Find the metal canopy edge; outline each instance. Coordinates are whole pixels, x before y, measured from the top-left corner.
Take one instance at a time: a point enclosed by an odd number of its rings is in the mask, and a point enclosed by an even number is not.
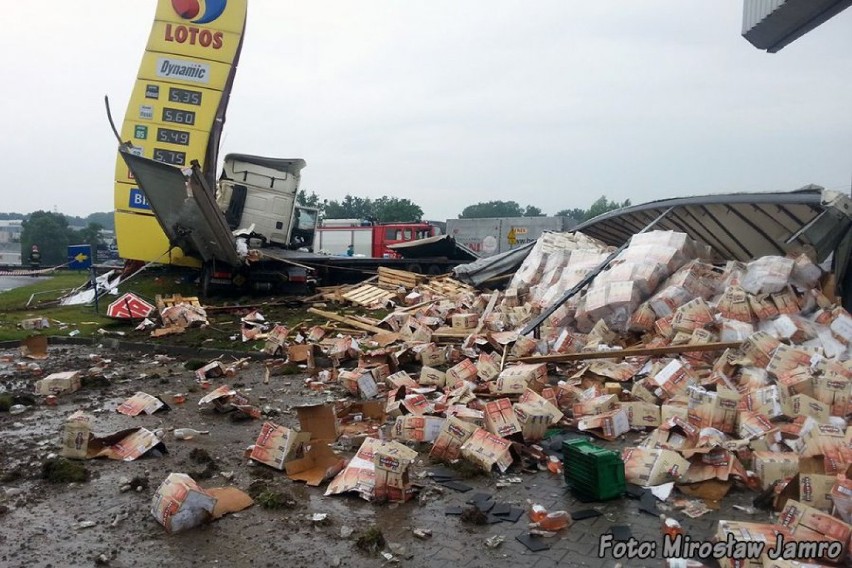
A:
[[[746,262],[761,256],[778,255],[808,251],[821,263],[833,255],[833,268],[847,305],[852,301],[852,273],[849,269],[852,246],[852,198],[842,193],[811,185],[790,192],[718,194],[658,200],[609,212],[578,225],[575,229],[615,247],[627,243],[633,233],[624,227],[644,226],[648,219],[670,208],[672,212],[658,223],[656,229],[685,232],[693,239],[710,247],[716,261],[736,260]]]

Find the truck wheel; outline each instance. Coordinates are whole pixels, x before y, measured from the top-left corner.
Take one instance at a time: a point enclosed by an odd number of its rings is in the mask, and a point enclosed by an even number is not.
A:
[[[424,273],[421,265],[416,263],[413,263],[406,266],[406,271],[414,273],[420,274]]]
[[[212,287],[211,279],[212,281],[213,268],[210,263],[204,263],[201,270],[201,274],[199,284],[199,293],[202,299],[206,300],[211,297]]]
[[[428,267],[428,275],[432,276],[436,276],[440,275],[444,273],[444,271],[439,265],[433,264]]]

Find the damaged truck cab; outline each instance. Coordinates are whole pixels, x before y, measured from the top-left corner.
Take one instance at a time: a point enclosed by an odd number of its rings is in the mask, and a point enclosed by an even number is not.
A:
[[[298,206],[296,200],[304,160],[267,158],[238,154],[226,155],[217,191],[206,180],[198,164],[194,162],[191,168],[183,169],[133,154],[132,148],[122,145],[120,152],[140,188],[144,193],[159,224],[168,238],[171,251],[178,246],[185,255],[197,258],[201,263],[200,292],[204,297],[218,290],[235,290],[249,292],[305,292],[315,285],[313,270],[297,261],[299,253],[312,251],[318,215],[317,209]]]

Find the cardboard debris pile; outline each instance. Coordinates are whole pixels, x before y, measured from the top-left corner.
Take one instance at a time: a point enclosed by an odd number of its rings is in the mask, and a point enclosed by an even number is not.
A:
[[[371,297],[394,310],[382,319],[311,309],[329,323],[306,330],[273,330],[266,339],[267,354],[288,353],[312,374],[308,387],[322,392],[341,388],[352,397],[382,403],[389,427],[380,442],[368,436],[353,460],[334,480],[329,492],[353,491],[374,500],[388,494],[373,482],[381,470],[380,443],[429,444],[435,460],[466,460],[488,470],[545,463],[546,455],[537,444],[552,427],[564,427],[613,441],[632,429],[649,433],[642,442],[623,451],[627,480],[644,487],[674,481],[687,493],[698,494],[706,482],[720,483],[725,493],[734,482],[758,490],[776,487],[779,511],[788,500],[826,513],[839,505],[831,496],[843,494],[852,455],[852,431],[845,420],[852,410],[852,318],[837,301],[833,276],[824,272],[805,254],[763,257],[748,263],[711,264],[710,249],[677,232],[654,231],[633,236],[628,246],[581,292],[557,308],[540,328],[540,337],[521,336],[518,331],[604,261],[612,249],[582,234],[544,234],[504,291],[479,292],[447,277],[423,279],[385,271],[375,287],[392,295],[337,287],[319,292],[318,299],[369,306]],[[405,456],[395,455],[389,475],[398,500],[406,499]]]
[[[62,435],[62,455],[67,458],[78,459],[91,459],[101,457],[122,461],[133,461],[145,455],[161,455],[167,453],[166,447],[161,440],[162,436],[162,431],[153,432],[141,427],[127,429],[105,436],[96,436],[93,432],[94,417],[81,411],[77,411],[69,416],[66,420]]]
[[[249,507],[254,503],[250,496],[235,487],[212,488],[206,489],[201,487],[188,475],[181,473],[171,473],[160,485],[152,499],[151,514],[170,533],[180,532],[220,518],[227,514],[241,511]]]
[[[185,298],[180,295],[175,295],[167,298],[157,295],[156,300],[157,309],[163,326],[150,332],[151,337],[159,337],[176,334],[181,334],[191,327],[199,327],[208,325],[207,314],[196,297]]]

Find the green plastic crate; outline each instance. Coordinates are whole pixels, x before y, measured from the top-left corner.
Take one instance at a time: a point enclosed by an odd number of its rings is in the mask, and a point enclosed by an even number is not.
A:
[[[624,464],[618,452],[601,448],[583,439],[563,441],[563,462],[565,478],[575,492],[586,498],[600,501],[609,500],[620,497],[624,492],[626,488],[624,472]]]

